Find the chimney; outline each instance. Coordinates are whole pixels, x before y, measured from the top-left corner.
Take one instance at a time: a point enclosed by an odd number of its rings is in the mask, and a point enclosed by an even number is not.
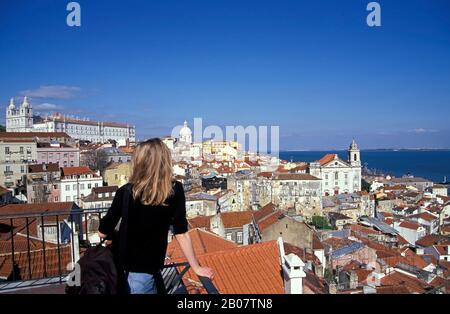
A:
[[[283,239],[279,236],[278,241],[282,271],[284,281],[285,291],[286,294],[303,294],[303,279],[306,275],[303,270],[303,268],[305,265],[301,259],[296,255],[292,253],[288,255],[285,255]]]

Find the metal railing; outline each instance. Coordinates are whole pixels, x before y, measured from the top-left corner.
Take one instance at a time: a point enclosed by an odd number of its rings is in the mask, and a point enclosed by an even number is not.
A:
[[[97,232],[100,219],[106,214],[108,208],[83,209],[74,209],[55,212],[46,211],[38,213],[2,213],[0,207],[0,292],[54,284],[64,284],[74,265],[86,249],[100,242]],[[161,272],[164,285],[162,290],[169,294],[178,293],[187,293],[186,287],[184,287],[183,276],[189,271],[190,267],[189,263],[166,264]],[[200,280],[206,292],[213,294],[219,293],[210,280],[201,276]]]

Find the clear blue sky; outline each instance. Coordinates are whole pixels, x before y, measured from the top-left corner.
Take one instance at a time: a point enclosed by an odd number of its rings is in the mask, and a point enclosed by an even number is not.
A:
[[[366,22],[368,0],[273,0],[181,0],[141,1],[81,0],[82,25],[79,29],[66,26],[66,0],[1,0],[0,5],[0,97],[2,121],[9,98],[29,94],[36,111],[56,111],[96,119],[128,122],[136,125],[139,138],[168,135],[173,126],[202,116],[205,124],[232,125],[280,125],[281,149],[322,149],[345,148],[354,136],[362,148],[397,147],[419,147],[450,148],[450,0],[379,0],[382,8],[382,27],[369,29]]]

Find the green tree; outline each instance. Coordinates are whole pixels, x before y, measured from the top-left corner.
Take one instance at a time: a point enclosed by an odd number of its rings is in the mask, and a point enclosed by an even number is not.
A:
[[[322,216],[313,216],[312,219],[312,225],[319,229],[332,229],[332,228],[329,224],[326,218]]]
[[[369,183],[365,180],[362,178],[361,181],[361,188],[363,191],[370,192],[370,187],[371,187],[370,183]]]

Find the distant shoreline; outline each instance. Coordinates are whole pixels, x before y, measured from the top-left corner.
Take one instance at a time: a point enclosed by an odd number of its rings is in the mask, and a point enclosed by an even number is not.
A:
[[[362,149],[359,151],[364,152],[401,152],[410,151],[408,152],[415,151],[415,152],[422,151],[450,151],[450,148],[402,148],[398,149],[390,148],[381,148],[379,149]],[[312,149],[310,150],[306,150],[302,149],[304,150],[280,150],[280,152],[327,152],[331,151],[340,152],[344,152],[348,150],[346,149],[320,149],[316,150]]]

